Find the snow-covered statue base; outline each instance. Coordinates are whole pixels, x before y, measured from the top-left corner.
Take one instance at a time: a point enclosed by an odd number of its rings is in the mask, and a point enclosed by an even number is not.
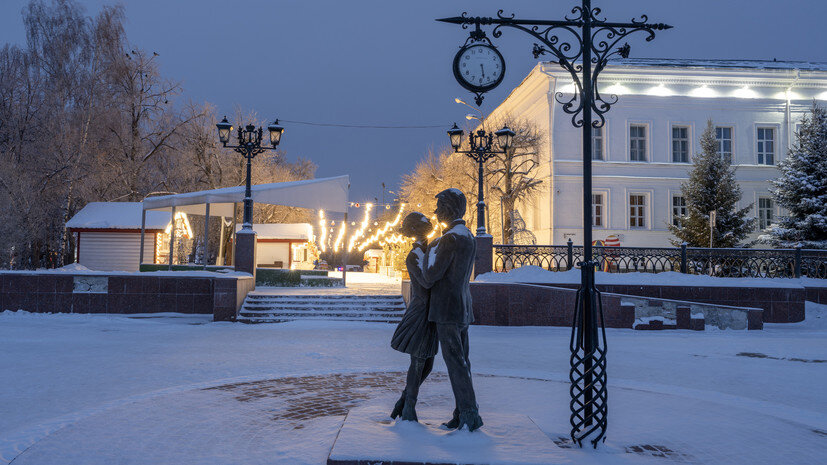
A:
[[[432,406],[422,404],[418,405],[419,423],[389,419],[387,402],[375,402],[349,411],[328,458],[328,465],[348,465],[380,463],[384,465],[403,464],[460,464],[520,465],[570,463],[570,459],[565,457],[562,450],[538,428],[528,416],[487,411],[484,426],[473,433],[466,430],[448,430],[440,424],[447,420],[445,406]]]

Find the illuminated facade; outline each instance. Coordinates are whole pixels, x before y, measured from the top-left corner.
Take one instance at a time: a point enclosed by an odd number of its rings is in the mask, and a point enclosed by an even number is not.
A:
[[[720,155],[732,161],[743,195],[739,207],[751,206],[761,228],[767,226],[781,212],[769,196],[769,181],[779,175],[777,165],[794,141],[796,126],[815,100],[827,105],[827,63],[703,60],[626,59],[606,67],[599,78],[601,95],[616,94],[620,99],[606,115],[605,127],[594,131],[593,184],[594,239],[617,235],[624,246],[670,246],[667,225],[685,210],[685,201],[680,195],[680,186],[688,177],[693,154],[700,149],[698,141],[709,119],[714,122]],[[582,243],[582,130],[574,127],[555,99],[557,92],[570,93],[573,89],[570,76],[555,63],[539,63],[515,90],[489,115],[489,120],[528,120],[548,134],[540,158],[539,178],[543,180],[541,192],[533,199],[518,208],[539,244],[563,244],[570,238],[577,244]]]

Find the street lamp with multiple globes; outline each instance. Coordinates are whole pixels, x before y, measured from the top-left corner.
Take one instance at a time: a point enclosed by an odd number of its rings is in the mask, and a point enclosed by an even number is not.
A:
[[[478,163],[478,191],[477,214],[477,236],[486,235],[485,221],[485,209],[483,179],[484,174],[483,169],[485,161],[497,154],[504,154],[511,146],[515,133],[507,125],[493,133],[489,133],[482,129],[468,132],[469,138],[469,150],[461,150],[463,135],[463,131],[454,123],[453,127],[447,131],[450,138],[451,145],[456,153],[464,153]],[[494,136],[499,149],[494,148]]]
[[[251,161],[257,155],[267,150],[275,150],[279,144],[284,128],[279,123],[277,119],[267,127],[270,139],[270,147],[261,145],[263,132],[262,128],[249,124],[243,127],[239,127],[237,135],[238,145],[228,145],[233,128],[225,116],[222,121],[216,124],[219,135],[219,139],[225,148],[230,148],[239,153],[247,160],[246,167],[246,183],[244,205],[243,223],[242,229],[252,230],[252,210],[253,206],[251,190]]]

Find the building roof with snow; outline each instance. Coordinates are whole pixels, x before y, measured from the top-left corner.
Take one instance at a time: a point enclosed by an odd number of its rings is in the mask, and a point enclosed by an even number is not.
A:
[[[311,225],[307,223],[285,223],[283,224],[253,224],[253,229],[257,235],[257,239],[287,239],[308,241],[313,239],[313,229]],[[241,225],[237,225],[236,228],[237,231],[241,229]]]
[[[141,228],[141,222],[142,206],[140,202],[90,202],[67,222],[66,227],[70,229],[114,229],[133,230]],[[145,229],[150,230],[164,230],[170,222],[170,213],[162,211],[147,211]]]
[[[706,59],[636,58],[611,60],[610,65],[666,67],[693,68],[730,68],[753,69],[763,69],[821,71],[827,71],[827,63],[823,62],[795,61],[761,60]]]

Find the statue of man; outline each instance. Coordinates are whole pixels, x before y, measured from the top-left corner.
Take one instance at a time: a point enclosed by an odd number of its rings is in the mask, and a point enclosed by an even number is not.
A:
[[[471,432],[484,425],[479,415],[470,371],[468,328],[473,319],[472,304],[469,285],[475,254],[475,239],[462,218],[466,210],[466,197],[460,190],[451,188],[436,194],[437,206],[435,211],[438,221],[447,225],[443,235],[429,244],[423,267],[425,286],[431,289],[429,312],[429,321],[436,323],[438,341],[446,364],[456,404],[452,419],[444,425],[450,429],[460,429],[466,425]]]

